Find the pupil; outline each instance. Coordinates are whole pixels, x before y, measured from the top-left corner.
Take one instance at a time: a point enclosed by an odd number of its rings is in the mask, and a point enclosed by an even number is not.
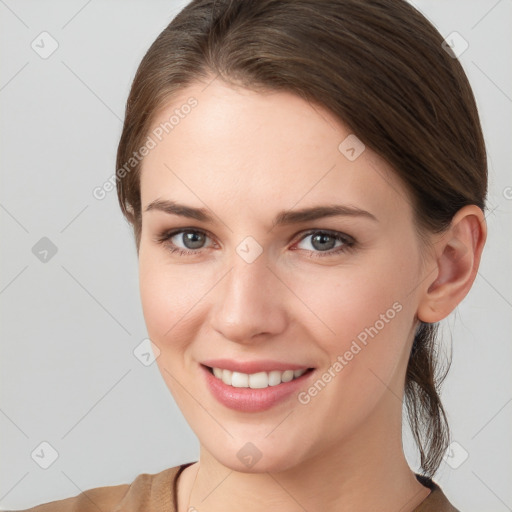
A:
[[[200,248],[204,242],[202,234],[195,232],[189,232],[185,234],[184,235],[184,244],[187,248],[191,249],[195,249]]]
[[[316,248],[314,249],[327,250],[331,249],[334,247],[335,241],[330,235],[326,234],[318,234],[312,237],[312,245]],[[316,244],[317,241],[321,243],[318,247]]]

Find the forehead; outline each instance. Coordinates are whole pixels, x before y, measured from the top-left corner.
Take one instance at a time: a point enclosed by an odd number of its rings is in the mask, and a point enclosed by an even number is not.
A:
[[[276,205],[276,209],[291,208],[300,202],[301,207],[324,202],[354,204],[362,208],[408,208],[408,201],[404,187],[386,162],[364,145],[328,111],[287,92],[259,92],[229,86],[218,79],[205,88],[205,84],[195,84],[181,91],[156,115],[150,134],[156,145],[143,160],[141,175],[141,195],[143,207],[157,198],[172,198],[202,206],[212,200],[219,204],[226,203],[255,210]]]

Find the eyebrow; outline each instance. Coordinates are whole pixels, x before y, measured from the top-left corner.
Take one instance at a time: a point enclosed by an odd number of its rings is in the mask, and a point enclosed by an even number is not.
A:
[[[273,227],[302,223],[328,217],[340,216],[359,217],[367,218],[377,222],[377,218],[374,215],[367,211],[355,207],[333,204],[306,208],[298,210],[284,210],[278,213],[274,220]],[[157,199],[149,204],[144,211],[150,211],[154,210],[163,212],[169,214],[188,218],[207,223],[215,223],[214,217],[209,213],[207,209],[188,206],[169,200]]]

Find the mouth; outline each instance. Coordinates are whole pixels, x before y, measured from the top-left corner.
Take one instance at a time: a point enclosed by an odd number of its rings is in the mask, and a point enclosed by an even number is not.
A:
[[[235,371],[219,366],[210,366],[201,363],[199,367],[204,377],[206,386],[212,396],[222,405],[232,410],[245,413],[264,412],[280,404],[287,403],[292,397],[296,396],[310,385],[315,373],[315,368],[300,367],[275,369],[267,371],[259,371],[252,373],[246,373]],[[236,366],[240,369],[240,363]]]
[[[203,365],[212,376],[221,381],[226,385],[235,388],[240,388],[263,389],[280,385],[298,379],[307,373],[313,372],[314,368],[293,369],[265,371],[256,372],[250,374],[217,367],[212,367]]]

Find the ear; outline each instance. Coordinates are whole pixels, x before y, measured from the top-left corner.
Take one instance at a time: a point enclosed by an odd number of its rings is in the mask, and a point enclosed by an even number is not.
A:
[[[435,243],[434,269],[425,280],[426,285],[418,307],[418,319],[427,323],[434,323],[440,321],[451,313],[468,293],[475,279],[478,269],[487,234],[487,229],[485,220],[482,210],[475,205],[468,205],[459,210],[452,220],[450,226]]]

